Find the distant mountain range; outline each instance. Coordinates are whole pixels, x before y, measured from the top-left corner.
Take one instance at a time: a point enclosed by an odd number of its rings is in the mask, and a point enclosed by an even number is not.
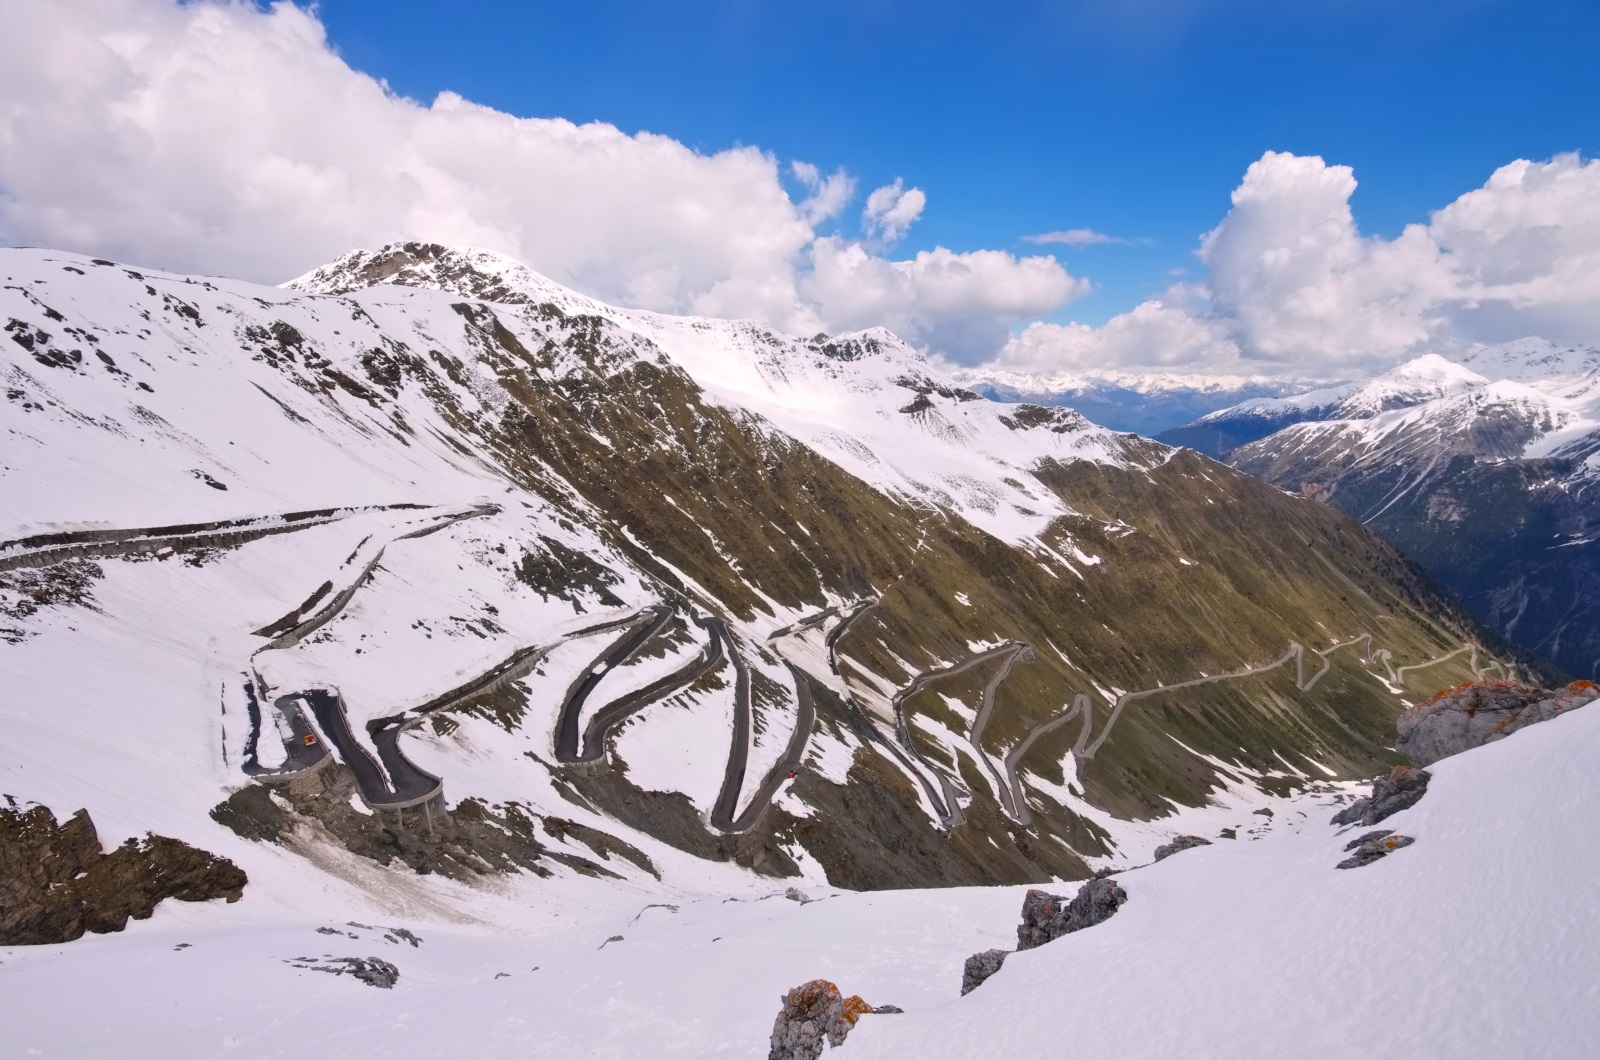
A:
[[[1253,399],[1268,399],[1302,394],[1318,384],[1266,378],[1152,373],[1107,372],[1032,374],[1024,372],[983,368],[953,370],[946,374],[953,381],[992,400],[1072,408],[1096,424],[1115,430],[1153,437],[1210,413]]]
[[[1501,633],[1580,676],[1600,671],[1600,446],[1600,349],[1527,339],[1473,351],[1452,360],[1430,354],[1366,381],[1282,398],[1246,401],[1158,435],[1160,440],[1197,449],[1282,488],[1324,500],[1367,524],[1409,555]]]

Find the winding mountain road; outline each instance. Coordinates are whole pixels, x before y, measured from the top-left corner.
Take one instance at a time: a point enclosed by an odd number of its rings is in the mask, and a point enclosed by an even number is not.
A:
[[[285,756],[283,765],[275,767],[262,767],[258,759],[263,717],[255,683],[246,675],[243,681],[250,730],[246,739],[242,769],[246,774],[258,779],[287,777],[318,768],[328,761],[330,755],[292,697],[288,702],[273,705],[287,724],[290,732],[281,738]]]
[[[444,509],[422,526],[399,534],[379,548],[352,578],[324,604],[320,602],[332,591],[332,580],[325,583],[299,607],[254,633],[269,641],[251,653],[245,683],[251,730],[247,738],[244,770],[251,776],[280,778],[320,766],[327,751],[316,742],[306,743],[305,736],[314,734],[297,707],[284,716],[291,732],[283,738],[287,766],[276,769],[264,769],[256,763],[262,729],[259,697],[267,698],[270,690],[254,664],[257,656],[265,652],[291,648],[341,613],[372,574],[388,546],[396,542],[428,536],[463,520],[493,514],[500,510],[496,504],[480,504],[471,507]],[[297,695],[278,696],[272,700],[274,709],[281,703],[292,705],[299,701]],[[377,509],[334,509],[336,513],[358,514]],[[360,545],[343,565],[352,565],[360,555]],[[382,798],[390,789],[380,787],[373,789],[375,797]],[[422,509],[416,505],[398,505],[391,508]],[[320,690],[342,705],[337,694]],[[304,612],[320,603],[320,607],[308,616]],[[304,526],[318,525],[335,520],[330,518]],[[308,746],[320,753],[308,755]]]
[[[1302,691],[1310,691],[1331,669],[1333,652],[1359,643],[1364,645],[1363,662],[1369,664],[1382,661],[1390,675],[1390,684],[1399,684],[1399,673],[1438,665],[1470,650],[1474,673],[1480,676],[1490,667],[1477,668],[1477,645],[1469,644],[1430,660],[1396,669],[1388,662],[1390,654],[1386,648],[1373,653],[1371,634],[1363,634],[1311,652],[1320,658],[1322,665],[1311,675],[1306,674],[1308,649],[1297,642],[1291,642],[1284,654],[1271,663],[1230,672],[1120,694],[1114,702],[1105,726],[1091,743],[1089,737],[1093,728],[1092,699],[1085,693],[1077,693],[1068,708],[1034,727],[1005,757],[1004,765],[1011,792],[1012,816],[1025,827],[1031,826],[1031,813],[1027,807],[1018,772],[1018,765],[1031,747],[1039,738],[1081,716],[1083,720],[1073,751],[1081,759],[1091,759],[1109,737],[1124,709],[1131,703],[1145,698],[1217,682],[1243,679],[1268,673],[1292,662],[1296,663],[1296,687]]]
[[[307,617],[303,611],[316,605],[331,587],[332,581],[328,582],[295,611],[256,631],[256,635],[270,638],[269,642],[252,653],[252,657],[266,651],[283,650],[297,645],[313,632],[340,614],[359,590],[370,578],[389,547],[401,541],[429,536],[463,520],[497,514],[501,509],[495,504],[482,504],[470,508],[443,511],[423,526],[397,535],[376,550],[354,576],[347,579],[344,586]],[[360,547],[345,561],[347,565],[357,559]]]
[[[796,722],[785,748],[760,785],[750,796],[742,813],[735,813],[748,765],[750,721],[749,679],[735,653],[735,663],[739,670],[739,683],[736,688],[734,736],[724,781],[710,819],[715,828],[729,834],[746,832],[753,827],[792,772],[800,771],[816,717],[815,698],[807,674],[787,659],[782,660],[790,673],[796,692]],[[857,602],[823,639],[830,667],[837,674],[836,646],[839,639],[859,617],[879,602],[877,596]],[[817,627],[840,613],[840,606],[834,605],[822,609],[768,635],[768,644]]]
[[[969,734],[969,741],[979,759],[990,773],[1005,810],[1015,818],[1015,814],[1010,786],[1004,781],[1001,771],[982,747],[982,738],[993,711],[996,694],[1000,685],[1008,678],[1017,662],[1032,661],[1032,647],[1020,642],[1014,645],[1010,653],[985,686],[980,705]]]
[[[400,809],[428,801],[442,792],[442,778],[421,769],[400,753],[396,742],[402,726],[392,726],[371,734],[380,760],[375,760],[353,736],[340,694],[334,689],[312,689],[280,697],[279,701],[298,700],[308,703],[322,731],[333,744],[341,759],[354,775],[362,800],[373,810]]]
[[[840,672],[838,666],[837,644],[851,628],[867,613],[881,604],[881,596],[874,596],[860,602],[847,616],[826,635],[824,644],[831,671],[837,676]]]
[[[153,553],[165,548],[183,546],[232,547],[268,536],[301,531],[360,515],[383,511],[422,509],[423,505],[412,503],[390,504],[304,511],[191,524],[177,524],[158,527],[57,532],[0,542],[0,571],[45,566],[77,558],[111,558],[132,554]]]
[[[736,673],[734,722],[729,754],[722,784],[710,815],[711,824],[723,832],[735,831],[735,814],[747,767],[752,728],[751,695],[751,683],[748,668],[730,641],[728,653]],[[722,619],[711,616],[706,623],[723,637],[727,637],[726,627]]]
[[[965,818],[958,801],[958,790],[952,780],[930,762],[916,749],[906,718],[904,702],[931,682],[955,676],[992,659],[1005,655],[1014,660],[1017,654],[1029,647],[1021,642],[1010,641],[980,652],[960,662],[920,673],[893,697],[891,705],[894,714],[897,736],[900,746],[919,763],[915,771],[920,778],[925,771],[938,779],[941,789],[941,797],[935,801],[947,830],[952,830],[964,823]],[[924,779],[924,785],[932,795],[931,786]]]
[[[673,612],[665,603],[645,607],[632,621],[632,628],[595,658],[575,680],[566,693],[559,711],[554,751],[557,761],[568,764],[596,760],[603,755],[603,746],[595,749],[596,753],[585,758],[583,743],[582,710],[589,697],[608,673],[632,659],[671,619]]]
[[[563,757],[563,748],[557,747],[558,760],[567,763],[594,762],[604,758],[606,738],[617,725],[652,702],[666,698],[691,685],[721,662],[725,653],[726,638],[722,630],[706,621],[695,620],[710,633],[709,640],[701,652],[674,671],[641,688],[628,693],[596,711],[584,729],[581,749],[571,750],[571,758]],[[646,637],[652,636],[660,628],[657,624]],[[626,659],[628,655],[618,655],[618,659]]]

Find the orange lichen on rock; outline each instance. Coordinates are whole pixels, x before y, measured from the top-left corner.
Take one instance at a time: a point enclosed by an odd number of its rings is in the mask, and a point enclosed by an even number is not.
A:
[[[1423,766],[1575,709],[1595,702],[1600,690],[1591,681],[1576,681],[1556,692],[1504,680],[1468,681],[1407,709],[1397,721],[1397,750]]]
[[[1414,711],[1438,702],[1449,697],[1458,696],[1474,690],[1483,691],[1505,689],[1529,695],[1538,695],[1538,690],[1526,685],[1501,679],[1486,679],[1465,681],[1456,686],[1440,690],[1424,701],[1411,708]]]
[[[826,1044],[836,1048],[841,1046],[861,1015],[878,1012],[900,1012],[894,1005],[874,1007],[858,996],[843,998],[837,986],[829,981],[817,978],[791,990],[782,996],[783,1007],[774,1023],[768,1060],[817,1060]]]
[[[860,1015],[874,1012],[874,1008],[859,996],[852,996],[844,1000],[840,1017],[841,1021],[851,1026],[855,1024]]]

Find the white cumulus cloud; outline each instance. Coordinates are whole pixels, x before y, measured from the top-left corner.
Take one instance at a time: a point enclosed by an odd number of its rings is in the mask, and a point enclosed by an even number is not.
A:
[[[1357,183],[1351,169],[1316,157],[1269,152],[1248,168],[1224,220],[1202,239],[1197,254],[1210,271],[1203,284],[1182,284],[1101,326],[1035,324],[1013,338],[1001,352],[999,362],[1018,367],[1093,369],[1187,366],[1192,369],[1336,377],[1378,369],[1426,352],[1450,352],[1469,345],[1535,334],[1558,341],[1600,343],[1600,162],[1565,154],[1544,162],[1520,160],[1498,169],[1485,184],[1389,239],[1362,234],[1349,204]]]
[[[897,242],[920,216],[926,204],[926,195],[918,188],[905,188],[901,178],[896,178],[892,184],[879,187],[870,193],[863,212],[863,224],[869,234],[880,238],[887,243]]]
[[[917,253],[911,260],[891,261],[870,253],[861,243],[823,237],[812,245],[812,268],[803,276],[802,295],[827,319],[850,329],[883,324],[911,341],[934,345],[953,360],[970,363],[986,359],[1006,341],[1009,323],[1036,317],[1088,291],[1087,281],[1070,276],[1051,256],[1018,258],[1006,252],[989,250],[957,253],[941,247]]]
[[[808,223],[813,225],[840,215],[855,192],[856,180],[841,168],[825,177],[815,164],[795,160],[791,165],[791,172],[809,191],[808,197],[800,203],[800,213]]]
[[[1016,289],[1036,289],[1042,271],[1065,298],[1078,282],[1050,259],[976,258],[938,284],[880,285],[881,302],[858,296],[834,311],[802,294],[832,284],[811,271],[834,256],[819,249],[816,225],[841,215],[856,189],[849,174],[797,162],[789,172],[807,193],[798,203],[786,192],[779,160],[752,146],[702,154],[669,137],[556,119],[516,117],[444,92],[430,103],[409,100],[347,65],[331,47],[314,9],[282,1],[263,8],[242,0],[6,0],[0,7],[0,242],[63,247],[173,269],[279,282],[353,249],[409,238],[492,248],[596,296],[645,308],[762,318],[782,328],[833,330],[903,318],[918,322],[920,340],[938,350],[947,340],[939,321],[952,321],[954,343],[966,344],[975,320],[992,336],[1016,317]],[[897,184],[892,197],[870,197],[871,234],[892,242],[921,213],[927,198]],[[870,270],[922,272],[917,264],[894,262],[863,250]],[[1031,297],[1020,301],[1039,313],[1058,306]],[[956,263],[972,257],[939,252]]]

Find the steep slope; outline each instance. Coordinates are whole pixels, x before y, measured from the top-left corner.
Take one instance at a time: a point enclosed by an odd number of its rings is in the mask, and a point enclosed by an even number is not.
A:
[[[1600,352],[1527,341],[1481,351],[1466,360],[1458,391],[1392,410],[1341,406],[1337,418],[1295,425],[1235,450],[1229,458],[1233,465],[1284,488],[1323,499],[1364,522],[1418,562],[1486,622],[1513,641],[1576,674],[1600,672],[1600,623],[1591,604],[1600,580]]]
[[[1126,821],[1202,804],[1232,783],[1286,792],[1315,775],[1368,773],[1390,760],[1389,726],[1405,700],[1503,664],[1473,649],[1474,632],[1375,539],[1344,517],[1195,456],[1095,427],[1067,410],[976,401],[886,332],[797,340],[748,323],[660,317],[598,305],[494,255],[410,244],[346,258],[285,289],[168,275],[47,251],[3,251],[8,452],[0,474],[0,569],[10,732],[0,791],[67,813],[85,803],[108,839],[153,829],[233,858],[284,905],[318,873],[335,872],[371,900],[448,908],[499,875],[620,877],[630,885],[733,886],[702,859],[855,887],[1040,880],[1138,856],[1149,832]],[[1030,648],[1026,659],[967,661],[1010,641]],[[418,890],[412,869],[453,881]]]

